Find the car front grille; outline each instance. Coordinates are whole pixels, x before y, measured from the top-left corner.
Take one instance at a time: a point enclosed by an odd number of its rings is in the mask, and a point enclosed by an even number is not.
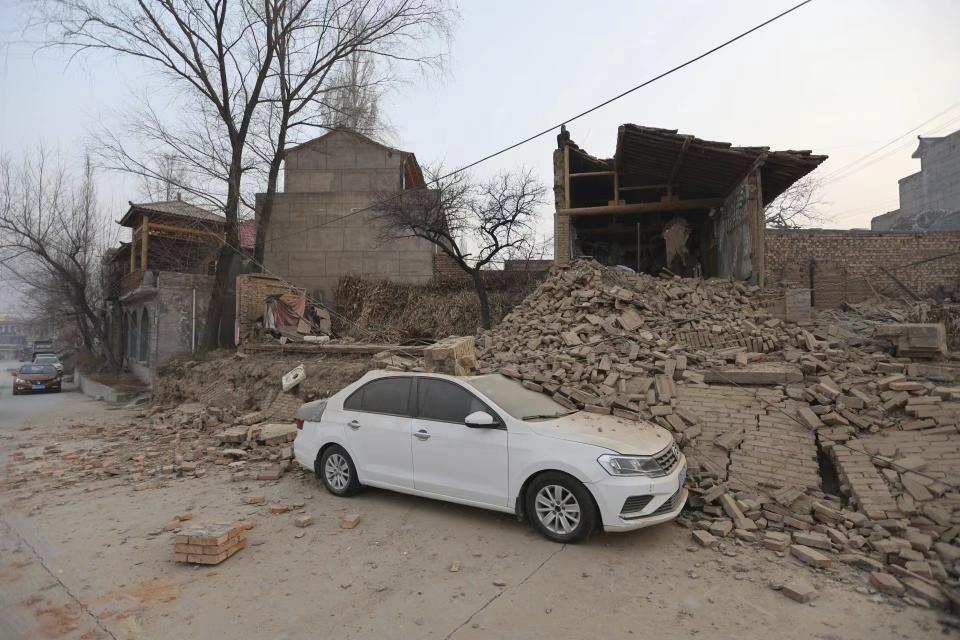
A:
[[[629,497],[623,505],[620,516],[624,517],[636,517],[649,503],[653,497],[652,495],[640,495]]]
[[[648,516],[650,517],[665,514],[671,512],[678,506],[678,502],[683,491],[682,486],[678,491],[671,496],[660,506]]]
[[[680,457],[680,449],[674,441],[669,446],[659,453],[654,455],[654,458],[663,471],[664,475],[668,474],[672,471],[679,461]]]

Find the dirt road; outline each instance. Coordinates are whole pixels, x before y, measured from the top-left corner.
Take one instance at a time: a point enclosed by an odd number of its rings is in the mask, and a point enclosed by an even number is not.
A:
[[[154,490],[135,491],[122,476],[43,492],[29,482],[16,488],[0,484],[0,638],[7,640],[61,638],[169,639],[226,637],[284,639],[349,638],[642,638],[831,638],[944,638],[937,612],[891,604],[868,592],[862,574],[817,573],[771,552],[739,547],[727,555],[691,546],[689,531],[672,524],[623,535],[599,535],[582,545],[562,546],[546,541],[509,516],[373,490],[346,501],[329,496],[312,476],[292,472],[277,482],[230,482],[226,469],[214,468],[207,477],[171,480]],[[106,426],[130,414],[67,392],[56,396],[11,398],[7,389],[0,399],[0,468],[16,450],[39,455],[44,445],[59,441],[64,449],[90,444],[70,439],[69,422],[94,421]],[[245,519],[256,526],[249,532],[250,546],[217,567],[207,568],[172,563],[173,533],[160,531],[175,514],[192,511],[194,521]],[[769,585],[803,577],[821,589],[818,599],[806,605],[791,601]],[[271,516],[265,506],[243,505],[244,494],[265,494],[268,503],[294,506],[290,512]],[[351,511],[363,514],[357,529],[339,529],[339,517]],[[304,512],[316,518],[312,527],[296,529],[293,519]]]

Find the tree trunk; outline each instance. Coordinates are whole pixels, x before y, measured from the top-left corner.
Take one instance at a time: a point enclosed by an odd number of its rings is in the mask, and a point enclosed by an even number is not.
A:
[[[492,323],[490,306],[487,292],[480,269],[475,269],[470,272],[479,303],[481,320],[481,325],[483,329],[490,329]]]
[[[267,187],[261,210],[257,215],[255,247],[254,248],[254,261],[258,270],[263,271],[266,238],[272,215],[280,168],[283,158],[283,150],[285,145],[286,131],[286,126],[280,126],[276,150],[269,169]]]
[[[224,209],[225,221],[225,242],[220,250],[215,273],[215,279],[206,319],[204,347],[211,350],[221,347],[234,347],[235,299],[236,255],[239,239],[237,220],[242,172],[241,157],[242,145],[233,144],[234,151],[229,172],[227,197]]]

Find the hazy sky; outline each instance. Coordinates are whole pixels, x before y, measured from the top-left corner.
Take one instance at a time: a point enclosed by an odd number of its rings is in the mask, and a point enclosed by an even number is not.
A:
[[[569,126],[573,139],[593,155],[608,156],[613,153],[618,125],[625,122],[680,130],[703,138],[782,149],[809,149],[832,156],[819,171],[829,174],[943,111],[951,109],[916,132],[926,135],[942,134],[960,128],[960,3],[956,0],[818,0],[724,50]],[[451,47],[449,68],[443,79],[414,79],[389,95],[385,108],[397,133],[396,146],[416,153],[421,162],[466,163],[568,117],[697,54],[794,4],[783,0],[672,1],[465,0]],[[69,65],[63,51],[41,51],[19,41],[23,13],[17,0],[0,0],[0,152],[18,152],[42,142],[73,158],[81,156],[91,124],[111,121],[113,113],[153,81],[138,65],[109,56],[85,57]],[[897,207],[897,179],[919,170],[919,161],[909,158],[916,145],[916,133],[887,148],[876,162],[825,187],[823,212],[829,219],[824,227],[868,227],[870,217]],[[556,141],[552,134],[483,165],[486,172],[523,165],[534,169],[549,186],[552,180],[551,153]],[[120,216],[123,202],[136,196],[130,179],[104,175],[102,189]]]

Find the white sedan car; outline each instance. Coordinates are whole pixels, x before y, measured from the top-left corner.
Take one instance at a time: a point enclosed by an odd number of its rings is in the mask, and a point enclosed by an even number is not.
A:
[[[470,377],[374,371],[325,400],[303,404],[297,415],[298,434],[293,446],[297,462],[315,472],[332,494],[349,497],[366,485],[510,513],[529,519],[544,536],[558,542],[576,542],[600,527],[607,531],[627,531],[668,521],[678,516],[687,499],[685,460],[669,432],[655,425],[570,409],[499,374]]]

